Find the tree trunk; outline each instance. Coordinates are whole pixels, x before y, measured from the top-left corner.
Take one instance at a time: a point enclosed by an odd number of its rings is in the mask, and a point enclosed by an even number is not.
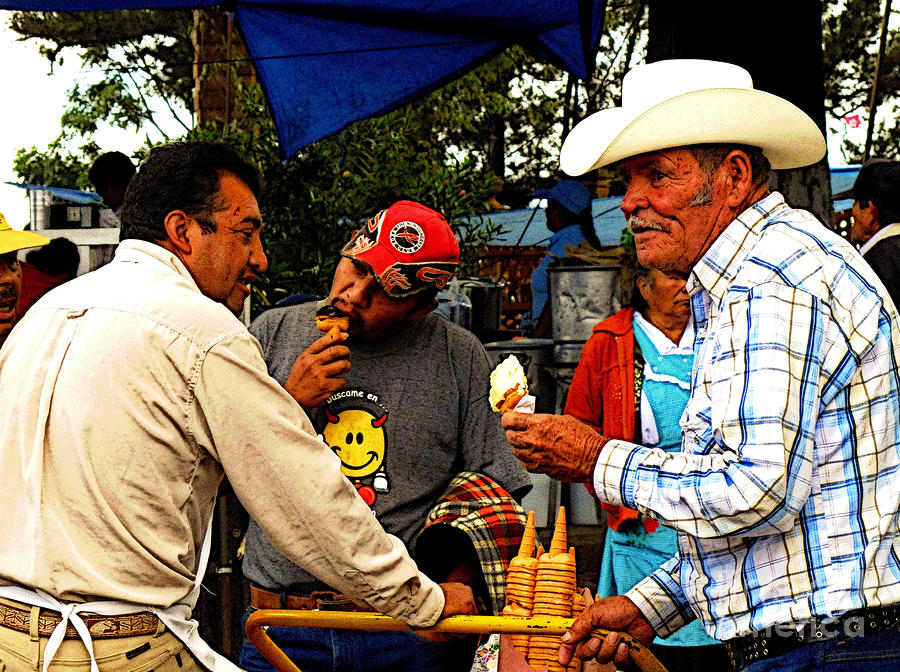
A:
[[[807,113],[826,134],[822,42],[822,8],[820,0],[763,1],[739,6],[708,0],[690,0],[676,3],[666,0],[650,0],[648,62],[670,58],[701,58],[729,62],[746,68],[751,74],[755,87],[789,100]],[[831,198],[830,174],[827,157],[816,164],[801,169],[774,171],[769,186],[782,193],[790,205],[809,210],[828,226],[834,229],[834,216]]]

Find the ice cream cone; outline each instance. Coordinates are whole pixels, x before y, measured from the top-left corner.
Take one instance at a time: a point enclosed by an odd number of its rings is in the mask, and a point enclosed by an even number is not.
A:
[[[553,535],[551,542],[549,553],[552,556],[566,552],[568,546],[567,535],[567,528],[565,511],[565,507],[560,506],[558,512]]]
[[[527,515],[526,525],[524,530],[522,539],[517,556],[530,558],[535,557],[535,548],[536,532],[534,518],[534,511],[530,510]]]

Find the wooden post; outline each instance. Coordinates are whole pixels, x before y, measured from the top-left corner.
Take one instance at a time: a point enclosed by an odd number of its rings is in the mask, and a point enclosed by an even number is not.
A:
[[[871,91],[868,115],[867,131],[864,149],[864,161],[870,158],[873,131],[879,93],[878,89],[880,76],[881,62],[885,51],[888,25],[891,8],[891,0],[885,0],[885,8],[882,22],[879,49],[876,56],[876,60],[875,69]]]

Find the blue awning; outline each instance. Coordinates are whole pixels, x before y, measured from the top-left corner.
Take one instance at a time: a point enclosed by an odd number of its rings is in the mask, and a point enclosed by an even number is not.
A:
[[[590,73],[601,34],[606,0],[435,0],[425,3],[417,0],[234,0],[224,4],[232,9],[269,102],[278,131],[283,157],[288,157],[307,144],[336,133],[353,121],[381,114],[427,94],[516,43],[583,79]],[[210,0],[0,0],[0,9],[56,11],[210,7],[221,3]]]
[[[5,183],[32,191],[38,190],[50,192],[54,198],[80,204],[98,204],[102,203],[102,198],[99,194],[71,189],[38,185],[7,182]]]

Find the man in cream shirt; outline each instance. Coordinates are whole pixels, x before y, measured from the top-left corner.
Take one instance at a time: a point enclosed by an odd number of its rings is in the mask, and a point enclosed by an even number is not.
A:
[[[73,669],[236,669],[201,641],[190,615],[206,565],[209,526],[218,485],[226,476],[245,507],[283,555],[354,598],[414,626],[430,626],[443,614],[475,612],[471,590],[456,583],[439,586],[418,571],[399,540],[387,535],[341,472],[339,459],[316,436],[302,408],[267,374],[258,343],[234,315],[242,306],[256,275],[268,266],[260,243],[259,180],[255,169],[227,145],[178,142],[154,148],[129,186],[123,210],[122,239],[113,262],[47,294],[12,331],[0,357],[0,538],[0,648],[16,653],[3,658],[6,670],[45,669],[51,660],[68,662]]]

